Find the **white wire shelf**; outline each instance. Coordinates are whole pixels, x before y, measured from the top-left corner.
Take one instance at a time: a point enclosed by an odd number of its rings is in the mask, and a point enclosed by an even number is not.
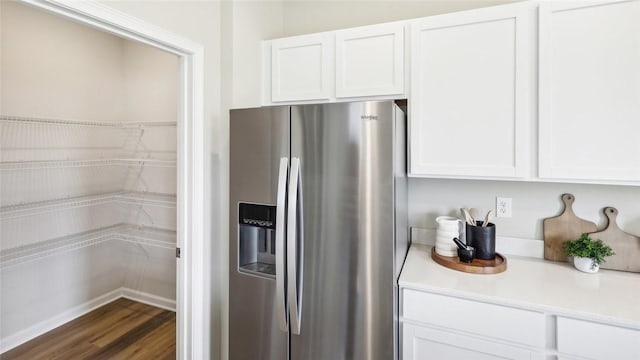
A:
[[[134,122],[116,122],[94,121],[75,120],[65,119],[56,119],[5,115],[0,115],[0,122],[7,122],[27,124],[40,125],[71,126],[98,127],[102,127],[128,129],[135,129],[149,127],[177,127],[177,122],[146,121]]]
[[[110,240],[123,241],[140,245],[145,245],[174,250],[176,246],[176,232],[164,229],[148,227],[142,227],[130,224],[118,224],[116,225],[44,241],[34,244],[4,250],[0,251],[0,268],[5,268],[29,261],[33,261],[74,250],[103,243]]]
[[[0,251],[0,268],[2,268],[24,262],[40,259],[49,256],[73,250],[92,245],[97,245],[112,238],[117,232],[117,230],[122,226],[118,225],[108,227],[94,230],[40,242],[33,244],[8,249]]]
[[[168,194],[145,192],[141,192],[132,191],[128,192],[123,192],[119,194],[114,199],[119,202],[124,203],[139,205],[144,205],[174,208],[176,207],[176,194]]]
[[[175,249],[176,245],[176,232],[172,230],[164,229],[153,227],[142,227],[130,224],[122,224],[118,230],[117,236],[119,240],[125,241],[142,245],[148,245],[170,249]]]
[[[51,169],[85,167],[108,166],[134,166],[141,167],[146,166],[153,167],[176,168],[176,160],[163,160],[140,158],[133,158],[131,159],[102,159],[80,160],[59,160],[37,161],[18,161],[0,162],[0,170],[4,171],[19,170],[28,170]]]
[[[127,192],[120,191],[86,196],[71,197],[5,206],[0,208],[0,220],[6,220],[38,214],[75,208],[85,207],[115,202],[136,205],[160,207],[174,209],[176,206],[176,196],[171,194],[164,194],[145,192]]]

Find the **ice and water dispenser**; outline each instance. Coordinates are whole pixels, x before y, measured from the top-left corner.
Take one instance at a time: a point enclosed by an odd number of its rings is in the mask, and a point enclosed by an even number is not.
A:
[[[275,226],[276,206],[245,203],[239,203],[239,234],[238,238],[239,246],[239,255],[238,264],[240,272],[249,273],[254,275],[270,277],[275,277]]]

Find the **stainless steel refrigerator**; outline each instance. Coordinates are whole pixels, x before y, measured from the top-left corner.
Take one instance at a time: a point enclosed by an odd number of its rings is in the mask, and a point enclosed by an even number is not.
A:
[[[366,102],[272,107],[230,110],[230,185],[229,358],[235,360],[387,360],[398,357],[398,300],[397,279],[407,252],[408,234],[406,215],[406,136],[404,111],[393,101]]]

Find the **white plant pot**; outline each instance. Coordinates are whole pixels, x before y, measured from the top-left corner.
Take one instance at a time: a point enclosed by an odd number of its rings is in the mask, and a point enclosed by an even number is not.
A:
[[[599,268],[599,264],[595,263],[592,258],[580,257],[573,257],[573,261],[575,268],[583,272],[590,273],[594,273],[598,272]]]

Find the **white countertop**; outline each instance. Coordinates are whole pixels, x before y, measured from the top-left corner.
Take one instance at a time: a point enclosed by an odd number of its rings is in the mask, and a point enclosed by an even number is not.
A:
[[[581,273],[570,264],[513,256],[507,257],[507,270],[501,274],[485,275],[464,273],[441,266],[431,259],[431,246],[412,244],[399,279],[399,287],[489,302],[497,304],[515,306],[526,309],[546,312],[640,329],[640,274],[607,270],[601,270],[595,274]]]

